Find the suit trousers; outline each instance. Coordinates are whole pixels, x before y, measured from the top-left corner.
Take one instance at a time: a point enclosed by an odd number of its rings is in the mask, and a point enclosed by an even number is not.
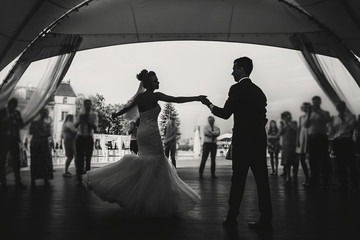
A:
[[[329,159],[328,140],[328,136],[325,134],[313,134],[308,136],[309,152],[310,177],[310,185],[319,185],[319,180],[320,172],[322,175],[322,182],[325,187],[329,184],[329,171],[330,163]]]
[[[211,143],[205,142],[203,145],[202,159],[201,162],[199,170],[200,175],[201,174],[203,174],[207,159],[210,152],[211,164],[211,175],[214,176],[215,176],[216,164],[215,159],[216,161],[217,145],[216,143]]]
[[[256,142],[256,141],[240,144],[233,144],[233,153],[232,168],[233,172],[231,180],[230,196],[228,201],[229,207],[228,217],[234,218],[238,215],[245,188],[249,168],[250,168],[254,176],[257,187],[258,199],[258,204],[261,216],[260,217],[260,221],[271,221],[272,217],[272,211],[271,196],[268,175],[266,151],[266,140],[262,143]]]
[[[2,137],[0,141],[1,145],[0,152],[0,181],[2,185],[6,185],[6,168],[7,154],[10,153],[11,155],[13,171],[14,171],[15,179],[16,183],[20,183],[21,182],[20,171],[20,150],[18,137],[12,137],[8,136],[6,137]]]
[[[348,177],[346,168],[348,167],[350,175],[352,182],[352,187],[357,190],[359,182],[358,174],[356,170],[356,158],[355,154],[354,143],[351,137],[346,137],[348,138],[339,138],[334,140],[333,143],[333,149],[336,157],[336,161],[339,173],[340,185],[342,187],[346,187],[347,185],[347,177]]]
[[[130,151],[134,152],[136,155],[138,153],[138,149],[137,140],[131,140],[130,143]]]
[[[165,146],[165,155],[167,158],[171,157],[171,160],[174,167],[176,168],[176,141],[171,141],[173,142],[166,143]]]
[[[77,177],[80,182],[81,180],[81,175],[85,173],[91,169],[91,157],[92,157],[94,141],[92,136],[80,136],[78,135],[76,139],[76,157],[75,162]],[[86,161],[86,165],[84,169],[84,164]]]

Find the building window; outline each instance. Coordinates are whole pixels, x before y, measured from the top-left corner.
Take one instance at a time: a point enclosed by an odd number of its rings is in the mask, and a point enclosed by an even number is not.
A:
[[[63,104],[67,104],[67,97],[64,97],[63,100]]]
[[[61,116],[61,121],[64,121],[66,117],[68,114],[68,112],[62,111]]]

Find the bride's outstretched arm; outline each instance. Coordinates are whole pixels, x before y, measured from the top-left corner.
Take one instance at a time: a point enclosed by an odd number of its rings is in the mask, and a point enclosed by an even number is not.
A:
[[[202,95],[197,96],[181,97],[176,97],[167,95],[160,92],[157,92],[156,95],[158,100],[166,102],[183,103],[197,101],[201,101],[201,100],[206,98],[206,96]]]

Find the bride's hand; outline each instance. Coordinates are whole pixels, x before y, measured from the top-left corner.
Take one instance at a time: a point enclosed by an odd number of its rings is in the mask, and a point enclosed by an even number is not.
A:
[[[116,120],[115,119],[117,116],[117,114],[115,112],[111,114],[112,120]]]
[[[205,106],[209,106],[211,102],[209,100],[207,97],[208,96],[200,95],[199,97],[202,104],[207,105]]]
[[[198,97],[198,101],[204,102],[203,101],[208,97],[206,95],[199,95]]]

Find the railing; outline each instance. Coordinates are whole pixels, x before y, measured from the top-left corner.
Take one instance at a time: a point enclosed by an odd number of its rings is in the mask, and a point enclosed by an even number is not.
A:
[[[93,150],[92,161],[94,163],[110,163],[114,162],[118,160],[126,154],[130,154],[130,150],[116,150],[106,149],[104,150]],[[54,151],[53,150],[52,155],[53,163],[54,165],[58,165],[65,164],[66,159],[65,150],[63,149],[58,149]]]

